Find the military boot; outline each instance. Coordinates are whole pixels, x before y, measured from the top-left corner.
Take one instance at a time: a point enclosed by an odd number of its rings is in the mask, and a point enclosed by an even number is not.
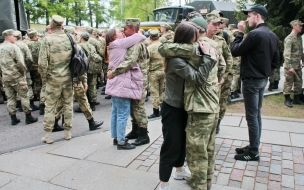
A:
[[[294,95],[294,97],[293,104],[302,105],[304,105],[304,104],[300,99],[301,94],[296,94],[298,95]]]
[[[23,112],[22,103],[21,105],[21,100],[17,100],[17,105],[16,109],[17,107],[19,112]]]
[[[221,120],[219,118],[218,123],[216,129],[216,134],[219,134],[220,130],[220,126]]]
[[[79,106],[78,108],[74,110],[74,111],[78,113],[82,113],[82,111]]]
[[[273,89],[273,87],[274,83],[269,83],[268,91],[272,91]]]
[[[2,94],[0,92],[0,104],[4,104],[4,98]]]
[[[55,121],[52,132],[64,131],[63,130],[65,129],[63,127],[58,124],[58,122],[59,120],[55,118]]]
[[[20,121],[20,119],[17,119],[16,115],[11,115],[11,125],[15,125],[19,123]]]
[[[73,137],[71,137],[71,132],[67,130],[64,130],[64,136],[65,140],[69,140]]]
[[[139,137],[131,144],[137,146],[138,146],[146,144],[149,144],[150,142],[150,140],[148,134],[147,128],[144,128],[140,127],[139,130]]]
[[[51,144],[55,141],[53,141],[52,132],[46,132],[45,136],[41,138],[41,141],[47,143],[47,144]]]
[[[40,104],[39,107],[39,113],[40,115],[44,115],[45,107],[45,105],[44,104]]]
[[[132,128],[131,132],[128,133],[125,138],[130,139],[137,139],[139,136],[139,126],[136,124],[132,123]]]
[[[97,129],[101,129],[100,125],[101,126],[104,122],[105,121],[94,121],[94,118],[93,118],[89,120],[88,119],[89,127],[90,131],[97,130]]]
[[[148,119],[159,117],[160,117],[159,109],[157,109],[153,108],[153,115],[152,113],[149,117],[148,115]]]
[[[96,100],[95,105],[100,105],[100,103],[101,102],[97,101]]]
[[[31,113],[31,112],[27,114],[26,115],[26,121],[25,119],[26,124],[30,124],[38,121],[38,118],[32,116]]]
[[[30,106],[33,112],[34,111],[39,110],[39,107],[34,104],[34,100],[30,100]]]
[[[274,81],[272,88],[273,89],[278,89],[278,87],[279,81]]]
[[[96,102],[91,102],[89,103],[92,111],[95,111],[96,110],[95,103]]]
[[[291,94],[285,94],[285,102],[284,102],[286,106],[292,108],[293,106],[291,102],[290,95]]]

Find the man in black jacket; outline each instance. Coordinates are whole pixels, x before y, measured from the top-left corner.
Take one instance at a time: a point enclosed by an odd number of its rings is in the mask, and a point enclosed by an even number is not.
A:
[[[279,67],[279,39],[267,26],[264,22],[268,12],[264,6],[259,5],[255,5],[250,8],[243,11],[248,17],[246,21],[241,21],[238,25],[239,32],[231,46],[232,55],[236,57],[241,55],[241,70],[240,74],[243,82],[243,92],[246,114],[246,118],[249,130],[249,139],[250,145],[245,147],[236,149],[237,154],[234,158],[237,160],[250,161],[259,161],[259,149],[262,126],[261,116],[261,112],[260,112],[262,105],[264,91],[268,78],[271,74],[271,69]],[[246,27],[246,22],[248,22],[250,28],[254,28],[243,40],[243,38]]]

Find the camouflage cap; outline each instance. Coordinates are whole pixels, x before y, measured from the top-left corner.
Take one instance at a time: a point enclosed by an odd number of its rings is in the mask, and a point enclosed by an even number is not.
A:
[[[189,21],[194,18],[198,17],[202,17],[202,16],[199,12],[195,11],[193,11],[189,13],[188,14],[186,17],[186,21]]]
[[[32,31],[37,31],[34,29],[28,29],[27,32],[28,33]]]
[[[223,17],[223,13],[219,10],[213,10],[211,13],[220,15],[220,17]]]
[[[16,30],[13,32],[13,35],[18,38],[20,38],[22,36],[20,31]]]
[[[64,18],[58,15],[54,15],[53,14],[52,19],[51,25],[55,27],[58,26],[62,26],[63,22],[64,22]]]
[[[158,37],[160,32],[158,29],[154,29],[149,32],[150,37]]]
[[[102,35],[103,31],[104,30],[98,29],[97,28],[97,33],[98,35]]]
[[[82,34],[81,32],[81,36],[84,40],[88,41],[90,37],[89,33],[85,32],[83,32]]]
[[[304,23],[303,23],[299,20],[294,20],[290,22],[291,27],[292,26],[299,25],[303,25]]]
[[[229,24],[228,27],[229,30],[233,28],[237,28],[236,25],[237,24]]]
[[[172,29],[172,27],[168,24],[163,24],[159,26],[166,28],[168,30]]]
[[[74,34],[76,30],[75,29],[74,27],[71,27],[63,30],[67,33]]]
[[[2,36],[4,37],[13,35],[14,31],[13,29],[10,29],[6,30],[2,32]]]
[[[189,21],[204,29],[204,31],[202,32],[207,31],[207,24],[206,20],[202,17],[196,17],[192,19]]]
[[[92,27],[86,27],[86,31],[89,33],[93,33],[93,29],[94,30]]]
[[[140,31],[144,36],[145,31],[143,29],[139,29],[139,33]]]
[[[238,35],[239,31],[238,29],[234,29],[236,30],[232,30],[232,35],[235,36],[236,36],[237,33]]]
[[[28,35],[31,39],[32,38],[38,35],[38,32],[36,31],[32,31],[28,33]]]
[[[140,26],[140,22],[141,22],[140,18],[126,18],[125,23],[126,26],[138,26],[139,27]]]
[[[229,23],[229,19],[222,17],[221,19],[223,23],[225,23],[227,26]]]
[[[218,23],[218,22],[222,23],[222,19],[221,21],[219,14],[211,13],[210,13],[206,15],[206,21],[210,21],[214,23]]]
[[[97,29],[93,28],[92,34],[95,35],[99,34],[98,33]]]

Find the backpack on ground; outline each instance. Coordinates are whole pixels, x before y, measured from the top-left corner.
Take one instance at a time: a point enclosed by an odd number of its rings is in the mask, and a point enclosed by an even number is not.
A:
[[[79,77],[83,75],[88,71],[89,67],[89,61],[87,57],[83,51],[81,51],[75,43],[70,34],[67,34],[72,46],[72,54],[70,64],[70,68],[71,76],[72,80],[77,77]]]

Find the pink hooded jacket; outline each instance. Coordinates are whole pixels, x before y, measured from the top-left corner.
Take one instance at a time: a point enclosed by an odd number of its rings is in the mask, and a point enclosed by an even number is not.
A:
[[[126,72],[116,76],[114,78],[107,81],[105,94],[123,98],[135,99],[139,100],[142,96],[143,82],[143,76],[139,67],[137,63],[133,68]],[[129,48],[137,43],[146,39],[146,37],[137,33],[133,35],[126,38],[116,40],[110,43],[108,47],[109,57],[109,69],[113,70],[122,63],[124,62],[126,53],[128,48]]]

